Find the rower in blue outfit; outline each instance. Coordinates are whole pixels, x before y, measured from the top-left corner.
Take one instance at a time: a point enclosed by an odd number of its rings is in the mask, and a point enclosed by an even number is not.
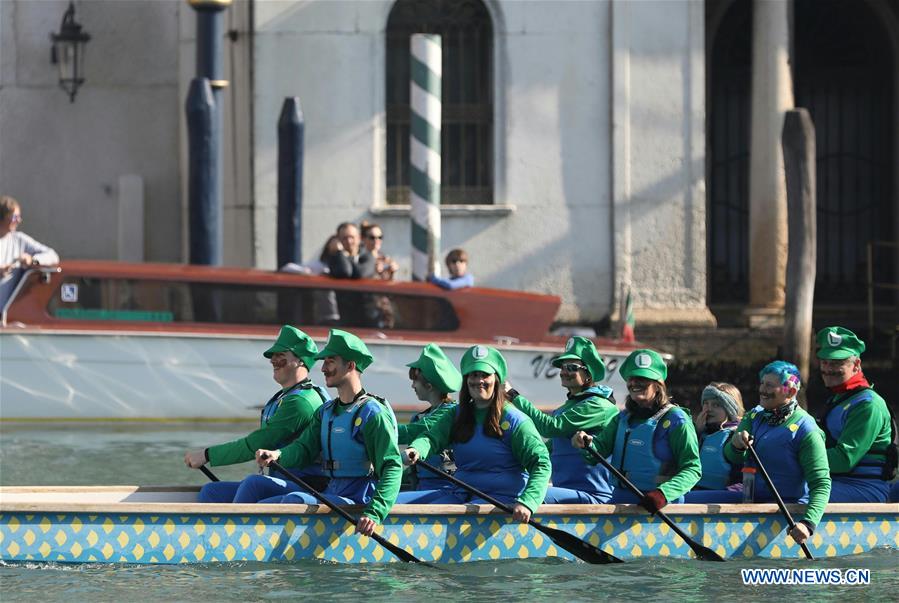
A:
[[[729,489],[742,490],[742,463],[733,463],[724,456],[724,446],[732,437],[744,413],[742,395],[734,385],[722,382],[713,382],[704,388],[701,397],[701,410],[693,420],[699,439],[700,460],[702,467],[702,476],[694,489],[685,496],[685,503],[700,502],[693,499],[700,491]]]
[[[661,356],[653,350],[641,349],[631,353],[619,369],[627,384],[628,394],[624,408],[596,437],[579,430],[573,437],[571,443],[577,448],[589,447],[595,453],[604,457],[611,455],[611,462],[645,494],[641,501],[624,486],[616,483],[610,503],[639,503],[653,513],[669,503],[683,502],[683,496],[700,480],[701,472],[696,433],[687,413],[671,402],[666,389],[667,366]],[[592,464],[596,463],[595,458],[584,451],[585,459]]]
[[[336,504],[362,504],[367,505],[357,525],[357,532],[370,536],[376,525],[382,523],[395,502],[402,477],[402,463],[397,443],[397,428],[394,413],[386,401],[368,393],[362,387],[361,374],[374,360],[366,345],[356,336],[344,331],[332,329],[325,347],[315,358],[323,360],[322,370],[328,387],[337,388],[338,396],[326,403],[317,411],[309,428],[290,444],[278,450],[259,449],[255,454],[261,467],[280,459],[281,463],[292,466],[308,464],[320,458],[323,471],[331,479],[324,493],[325,497]],[[249,477],[240,488],[255,489],[254,497],[262,503],[290,503],[313,504],[319,502],[313,495],[299,490],[285,494],[267,484],[263,476],[249,482]],[[271,492],[266,499],[266,487]]]
[[[452,448],[457,471],[454,477],[513,507],[513,519],[526,523],[543,500],[551,473],[551,464],[546,446],[530,419],[505,400],[506,361],[497,349],[477,344],[467,350],[461,360],[461,370],[464,380],[459,403],[452,411],[440,413],[429,422],[426,432],[415,439],[404,452],[410,464],[430,455],[430,451]],[[437,490],[403,492],[397,502],[417,504],[454,504],[484,502],[472,497],[468,491],[454,486]]]
[[[744,487],[742,492],[727,490],[695,492],[690,502],[720,503],[759,502],[772,502],[776,499],[764,480],[756,474],[756,468],[747,453],[747,444],[752,442],[759,458],[784,502],[807,504],[806,512],[789,533],[799,545],[810,536],[823,515],[830,494],[831,482],[823,434],[809,414],[799,406],[796,397],[801,386],[799,370],[794,364],[777,360],[764,367],[759,374],[759,406],[748,412],[741,421],[736,433],[725,446],[725,457],[735,463],[742,463],[744,467]]]
[[[884,503],[888,501],[890,494],[889,481],[896,476],[898,450],[895,443],[895,425],[885,401],[868,382],[863,374],[860,357],[866,346],[852,331],[841,327],[827,327],[817,333],[817,351],[822,379],[832,394],[827,401],[824,413],[817,421],[826,435],[827,456],[832,478],[830,501],[835,503],[852,502]]]
[[[245,437],[229,442],[186,452],[184,459],[188,467],[199,468],[208,462],[212,466],[223,466],[253,460],[256,450],[260,448],[274,448],[286,445],[311,424],[315,411],[330,398],[324,388],[314,384],[309,377],[309,371],[315,362],[318,349],[313,340],[304,332],[290,325],[285,325],[281,329],[276,342],[262,354],[271,362],[274,380],[282,387],[266,403],[261,412],[260,427]],[[201,488],[198,501],[206,503],[234,503],[241,482],[209,482]],[[303,467],[294,467],[293,471],[318,489],[324,489],[328,481],[317,464]],[[270,475],[274,482],[286,485],[286,477],[274,472]]]
[[[549,415],[538,409],[530,401],[511,388],[506,393],[507,399],[532,420],[541,436],[548,439],[552,464],[552,486],[548,489],[544,502],[548,504],[604,504],[611,498],[613,488],[609,481],[608,471],[601,465],[589,465],[579,451],[571,443],[571,437],[580,430],[595,436],[603,430],[618,414],[619,410],[612,400],[612,388],[598,384],[605,376],[605,366],[592,341],[584,337],[573,337],[568,340],[564,351],[551,360],[552,365],[558,368],[561,384],[568,392],[566,401]]]
[[[439,413],[453,412],[457,405],[452,399],[451,394],[460,390],[462,386],[462,376],[438,345],[431,343],[424,347],[418,359],[408,364],[411,386],[418,399],[429,404],[427,408],[413,415],[409,423],[398,425],[398,442],[401,446],[408,445],[415,439],[426,432],[429,421],[434,419]],[[429,490],[447,487],[449,482],[426,471],[419,472],[414,464],[409,470],[411,486],[410,490]],[[450,450],[444,450],[433,454],[425,460],[431,464],[451,473],[455,468]]]

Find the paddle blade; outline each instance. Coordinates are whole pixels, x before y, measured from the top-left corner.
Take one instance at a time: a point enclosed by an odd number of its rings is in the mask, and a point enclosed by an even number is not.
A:
[[[600,549],[576,536],[564,531],[542,525],[531,521],[531,525],[548,536],[556,544],[587,563],[596,564],[623,563],[622,560]]]
[[[373,533],[370,537],[390,551],[394,555],[402,561],[409,563],[420,563],[420,560],[403,549],[391,543],[379,535]]]
[[[687,543],[696,555],[697,558],[704,561],[711,561],[724,562],[726,560],[713,550],[698,543],[692,540],[687,542]]]

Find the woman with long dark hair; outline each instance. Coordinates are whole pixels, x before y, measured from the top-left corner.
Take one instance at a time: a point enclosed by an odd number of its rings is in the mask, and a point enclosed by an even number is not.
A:
[[[614,478],[615,486],[610,503],[640,503],[653,513],[671,502],[682,502],[683,497],[701,478],[701,469],[696,432],[687,413],[671,401],[666,388],[667,367],[661,356],[653,350],[641,349],[631,353],[620,368],[621,375],[626,380],[628,392],[624,410],[596,437],[579,430],[572,439],[572,444],[579,448],[589,447],[603,457],[611,456],[610,462],[646,495],[641,501]],[[590,462],[595,464],[595,459],[588,455]]]
[[[551,465],[547,448],[531,420],[505,400],[504,384],[507,372],[506,362],[498,350],[487,346],[476,345],[466,351],[461,361],[461,370],[464,380],[456,411],[442,413],[430,423],[427,431],[412,442],[405,452],[409,463],[413,464],[420,458],[427,458],[431,451],[452,448],[457,469],[455,476],[460,480],[512,506],[515,520],[526,522],[544,499],[551,473]],[[398,502],[444,504],[482,502],[461,488],[452,487],[438,490],[401,493]]]

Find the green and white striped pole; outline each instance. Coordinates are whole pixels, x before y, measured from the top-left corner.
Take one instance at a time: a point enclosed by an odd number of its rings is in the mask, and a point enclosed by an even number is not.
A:
[[[411,115],[410,155],[412,262],[412,280],[425,281],[429,274],[440,274],[439,264],[441,221],[440,213],[442,96],[441,91],[442,65],[442,45],[441,36],[432,34],[412,34],[411,39],[411,88],[410,93]]]

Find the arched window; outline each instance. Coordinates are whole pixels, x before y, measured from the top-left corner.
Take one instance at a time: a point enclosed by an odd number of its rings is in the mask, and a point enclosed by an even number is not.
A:
[[[410,72],[410,38],[413,33],[441,34],[443,50],[441,157],[442,166],[441,204],[489,204],[493,202],[493,107],[492,26],[489,14],[481,0],[397,0],[389,15],[386,33],[387,202],[391,204],[409,204]]]

